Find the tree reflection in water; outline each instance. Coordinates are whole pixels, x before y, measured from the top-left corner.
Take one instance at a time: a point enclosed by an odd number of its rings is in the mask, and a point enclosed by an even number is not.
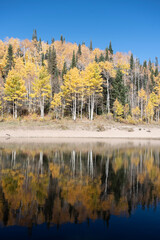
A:
[[[12,225],[27,226],[30,230],[34,224],[38,224],[47,223],[48,227],[54,224],[58,226],[66,222],[77,223],[81,223],[90,220],[103,219],[109,227],[110,215],[122,215],[128,217],[140,204],[143,209],[153,206],[155,210],[160,197],[160,147],[155,147],[150,145],[138,147],[130,146],[126,147],[122,146],[113,147],[104,143],[99,144],[53,144],[46,146],[22,146],[7,145],[0,150],[0,222],[5,226],[14,226]]]

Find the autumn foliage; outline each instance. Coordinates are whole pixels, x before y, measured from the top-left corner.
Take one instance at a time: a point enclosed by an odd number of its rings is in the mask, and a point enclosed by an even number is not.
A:
[[[0,41],[0,110],[3,116],[6,114],[12,114],[14,118],[28,114],[39,114],[42,118],[49,113],[56,118],[62,118],[66,116],[72,116],[73,119],[86,117],[92,121],[96,115],[112,113],[117,120],[132,118],[133,120],[150,122],[155,121],[159,122],[160,102],[160,75],[157,69],[157,61],[156,65],[150,61],[141,65],[137,58],[135,60],[132,53],[124,54],[118,52],[114,54],[111,43],[105,50],[93,49],[91,41],[90,49],[84,44],[79,44],[67,42],[64,39],[59,41],[54,41],[50,44],[46,43],[40,39],[38,41],[36,33],[31,41],[27,39],[22,41],[13,38]]]

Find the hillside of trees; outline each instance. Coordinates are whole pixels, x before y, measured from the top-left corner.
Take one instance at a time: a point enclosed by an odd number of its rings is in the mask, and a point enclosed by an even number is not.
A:
[[[150,60],[140,63],[139,59],[135,58],[132,53],[125,54],[118,52],[114,53],[111,41],[104,51],[97,48],[93,49],[91,40],[88,48],[84,42],[81,44],[66,42],[62,35],[59,41],[55,41],[53,37],[50,44],[37,38],[37,33],[35,29],[31,41],[27,39],[21,41],[18,39],[11,38],[4,41],[0,40],[0,110],[2,118],[11,115],[16,119],[17,117],[30,116],[36,114],[43,118],[48,114],[53,118],[60,119],[66,117],[71,117],[75,120],[78,118],[87,118],[92,120],[98,115],[105,115],[107,119],[114,119],[122,122],[131,123],[159,121],[160,103],[160,75],[159,71],[158,58],[156,57],[154,63]]]

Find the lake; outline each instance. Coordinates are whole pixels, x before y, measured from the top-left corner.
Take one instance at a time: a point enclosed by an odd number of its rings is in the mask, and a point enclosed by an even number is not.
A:
[[[160,145],[159,141],[115,141],[84,142],[73,140],[73,141],[54,143],[0,143],[0,239],[66,239],[70,240],[81,239],[128,239],[159,239],[160,221]]]

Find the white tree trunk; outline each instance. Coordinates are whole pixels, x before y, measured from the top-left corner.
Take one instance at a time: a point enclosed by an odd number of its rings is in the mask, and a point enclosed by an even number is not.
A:
[[[75,97],[73,101],[73,119],[75,122],[76,118],[76,95],[75,93]]]
[[[40,105],[41,117],[44,118],[44,105],[42,99],[40,101]]]
[[[94,106],[94,94],[92,94],[91,99],[91,111],[90,115],[91,114],[90,118],[91,122],[93,120]]]
[[[82,95],[81,102],[81,119],[82,121],[83,108],[83,97]]]
[[[90,119],[90,95],[89,97],[88,109],[89,117],[89,121]]]
[[[15,119],[17,119],[17,104],[15,102]]]
[[[14,101],[13,104],[13,120],[15,116],[14,111]]]

